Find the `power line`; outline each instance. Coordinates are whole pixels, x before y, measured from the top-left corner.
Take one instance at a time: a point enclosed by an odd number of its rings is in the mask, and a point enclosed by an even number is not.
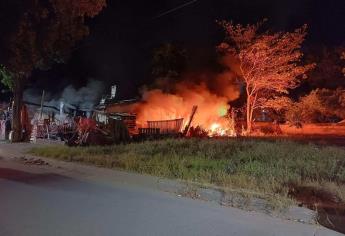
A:
[[[199,0],[193,0],[191,1],[190,1],[176,7],[162,13],[158,15],[153,18],[152,19],[154,20],[162,17],[173,12],[183,8],[187,6],[191,5],[197,2]]]

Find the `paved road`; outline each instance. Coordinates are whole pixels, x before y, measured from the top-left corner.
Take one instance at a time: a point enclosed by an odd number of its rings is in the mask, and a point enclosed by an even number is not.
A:
[[[218,204],[180,197],[167,193],[125,184],[109,184],[103,181],[96,181],[79,178],[77,173],[72,177],[53,170],[49,171],[38,168],[0,160],[0,236],[40,236],[61,235],[65,236],[112,235],[205,235],[261,235],[265,236],[276,235],[325,235],[330,236],[339,234],[324,228],[281,220],[257,213],[251,213],[236,209],[219,206]]]

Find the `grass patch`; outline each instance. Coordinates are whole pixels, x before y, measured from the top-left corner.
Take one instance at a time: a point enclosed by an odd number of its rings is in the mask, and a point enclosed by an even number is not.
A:
[[[262,195],[269,196],[287,197],[289,184],[300,185],[312,185],[322,188],[326,186],[341,199],[345,200],[345,193],[343,185],[345,181],[345,150],[337,147],[322,147],[311,144],[302,144],[289,141],[264,141],[240,139],[219,140],[203,139],[173,139],[169,140],[156,141],[101,147],[84,147],[50,146],[33,148],[30,153],[35,155],[70,161],[86,163],[109,168],[118,168],[130,171],[175,179],[179,179],[228,188],[245,189]]]

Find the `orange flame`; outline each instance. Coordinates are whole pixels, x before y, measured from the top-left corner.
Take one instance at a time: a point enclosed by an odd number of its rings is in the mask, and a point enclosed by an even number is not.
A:
[[[159,90],[145,91],[143,98],[143,102],[137,104],[135,110],[137,114],[137,122],[140,127],[145,127],[148,120],[166,120],[171,119],[184,118],[184,123],[186,124],[189,118],[193,106],[198,105],[198,110],[193,119],[192,125],[199,126],[207,131],[211,125],[216,122],[224,116],[229,108],[227,97],[220,97],[212,93],[203,85],[199,85],[197,86],[193,86],[193,88],[179,87],[177,94],[169,94]]]
[[[233,77],[229,74],[225,73],[213,78],[205,76],[201,76],[199,80],[191,76],[183,81],[172,84],[167,84],[165,89],[160,89],[144,90],[142,94],[142,100],[136,104],[130,105],[124,110],[137,113],[137,127],[147,127],[147,121],[169,120],[183,118],[185,127],[189,119],[193,106],[199,106],[191,125],[195,127],[198,126],[208,132],[209,136],[234,136],[234,130],[229,123],[229,119],[225,118],[230,108],[228,102],[239,97],[239,85],[234,84]]]

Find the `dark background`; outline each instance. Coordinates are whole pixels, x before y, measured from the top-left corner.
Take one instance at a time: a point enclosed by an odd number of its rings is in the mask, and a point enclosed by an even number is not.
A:
[[[192,52],[190,64],[194,69],[210,66],[214,62],[215,46],[221,42],[223,35],[221,28],[214,22],[218,20],[232,20],[237,23],[254,23],[265,18],[268,18],[268,26],[273,30],[292,30],[306,23],[309,27],[309,33],[303,48],[327,46],[334,47],[343,44],[345,40],[345,0],[339,0],[278,0],[199,0],[174,12],[158,17],[157,16],[189,1],[183,0],[153,0],[138,1],[130,0],[122,1],[108,0],[108,6],[96,17],[88,21],[90,28],[91,35],[78,44],[72,53],[70,60],[65,64],[56,65],[48,71],[35,71],[32,76],[30,85],[38,89],[45,89],[56,94],[69,84],[78,87],[84,86],[89,78],[103,81],[107,87],[113,84],[118,84],[118,98],[127,98],[136,96],[140,87],[153,81],[150,65],[153,49],[166,42],[179,43]]]

